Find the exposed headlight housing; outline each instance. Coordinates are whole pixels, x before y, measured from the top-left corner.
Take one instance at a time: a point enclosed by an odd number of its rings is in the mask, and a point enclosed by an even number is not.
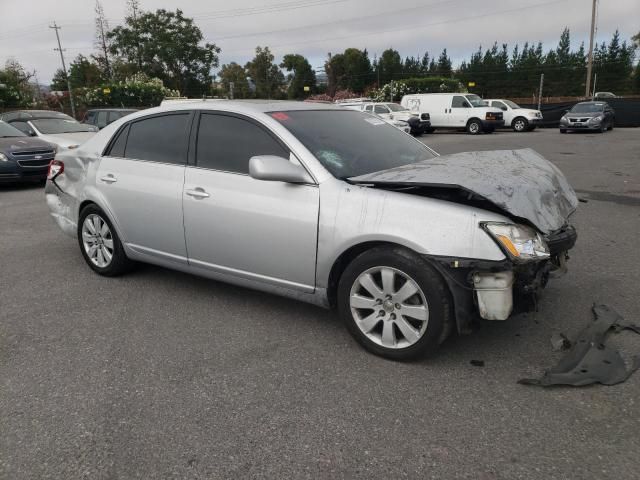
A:
[[[513,224],[497,222],[482,222],[481,226],[493,239],[504,252],[513,260],[519,262],[548,259],[550,256],[550,252],[546,243],[540,234],[532,228],[524,225]]]

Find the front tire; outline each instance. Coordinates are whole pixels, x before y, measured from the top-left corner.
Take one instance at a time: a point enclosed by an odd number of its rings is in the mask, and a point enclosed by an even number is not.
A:
[[[566,134],[567,132],[567,130],[565,129],[560,129],[560,133],[562,134]]]
[[[448,290],[437,271],[418,255],[403,248],[376,247],[361,254],[348,265],[340,279],[338,286],[338,311],[347,328],[354,338],[367,350],[377,355],[396,360],[406,360],[433,354],[451,330],[451,309]]]
[[[514,119],[512,123],[512,127],[515,132],[523,132],[527,131],[529,127],[529,123],[528,122],[525,118],[521,117],[518,117]]]
[[[468,134],[475,135],[476,135],[482,132],[482,125],[479,119],[471,119],[467,124],[466,130]]]
[[[89,267],[99,274],[105,276],[117,276],[131,269],[132,263],[127,257],[117,234],[110,220],[97,205],[91,204],[82,209],[79,216],[77,235],[82,254]]]

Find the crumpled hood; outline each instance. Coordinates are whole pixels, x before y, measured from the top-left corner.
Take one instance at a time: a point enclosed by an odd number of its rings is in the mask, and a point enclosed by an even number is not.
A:
[[[469,152],[441,156],[420,162],[360,176],[349,178],[351,182],[379,185],[396,185],[455,188],[480,196],[508,214],[525,219],[546,234],[556,231],[565,225],[570,214],[577,208],[578,200],[574,191],[560,170],[532,149],[508,150]]]

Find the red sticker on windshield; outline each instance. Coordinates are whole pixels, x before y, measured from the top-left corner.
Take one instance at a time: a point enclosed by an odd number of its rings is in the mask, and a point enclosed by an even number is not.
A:
[[[290,118],[286,113],[282,112],[275,112],[271,114],[272,118],[273,118],[279,121],[285,121],[290,119]]]

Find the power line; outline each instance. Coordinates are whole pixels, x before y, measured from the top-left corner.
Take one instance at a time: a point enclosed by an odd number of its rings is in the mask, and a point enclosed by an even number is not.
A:
[[[275,13],[290,10],[314,7],[347,2],[352,0],[307,0],[303,1],[287,2],[263,6],[205,12],[188,17],[194,20],[203,19],[210,20]],[[48,24],[44,23],[27,26],[12,30],[3,30],[2,34],[0,38],[11,38],[31,35],[37,32],[33,29]],[[61,23],[60,27],[66,27],[91,26],[95,22],[83,21]],[[122,23],[126,18],[108,18],[107,21],[114,23]]]
[[[472,20],[511,13],[524,10],[531,9],[562,2],[566,2],[570,0],[551,0],[546,2],[505,10],[489,12],[489,13],[457,18],[429,23],[413,24],[404,24],[399,28],[380,30],[373,32],[352,34],[334,37],[327,37],[319,39],[308,40],[272,45],[269,48],[276,48],[294,45],[310,44],[336,40],[340,40],[358,37],[362,37],[374,35],[379,35],[383,33],[389,33],[401,31],[405,31],[412,28],[421,29],[428,27],[460,22],[468,20]],[[225,54],[231,54],[244,53],[250,51],[249,49],[242,49],[244,50],[225,51]]]

